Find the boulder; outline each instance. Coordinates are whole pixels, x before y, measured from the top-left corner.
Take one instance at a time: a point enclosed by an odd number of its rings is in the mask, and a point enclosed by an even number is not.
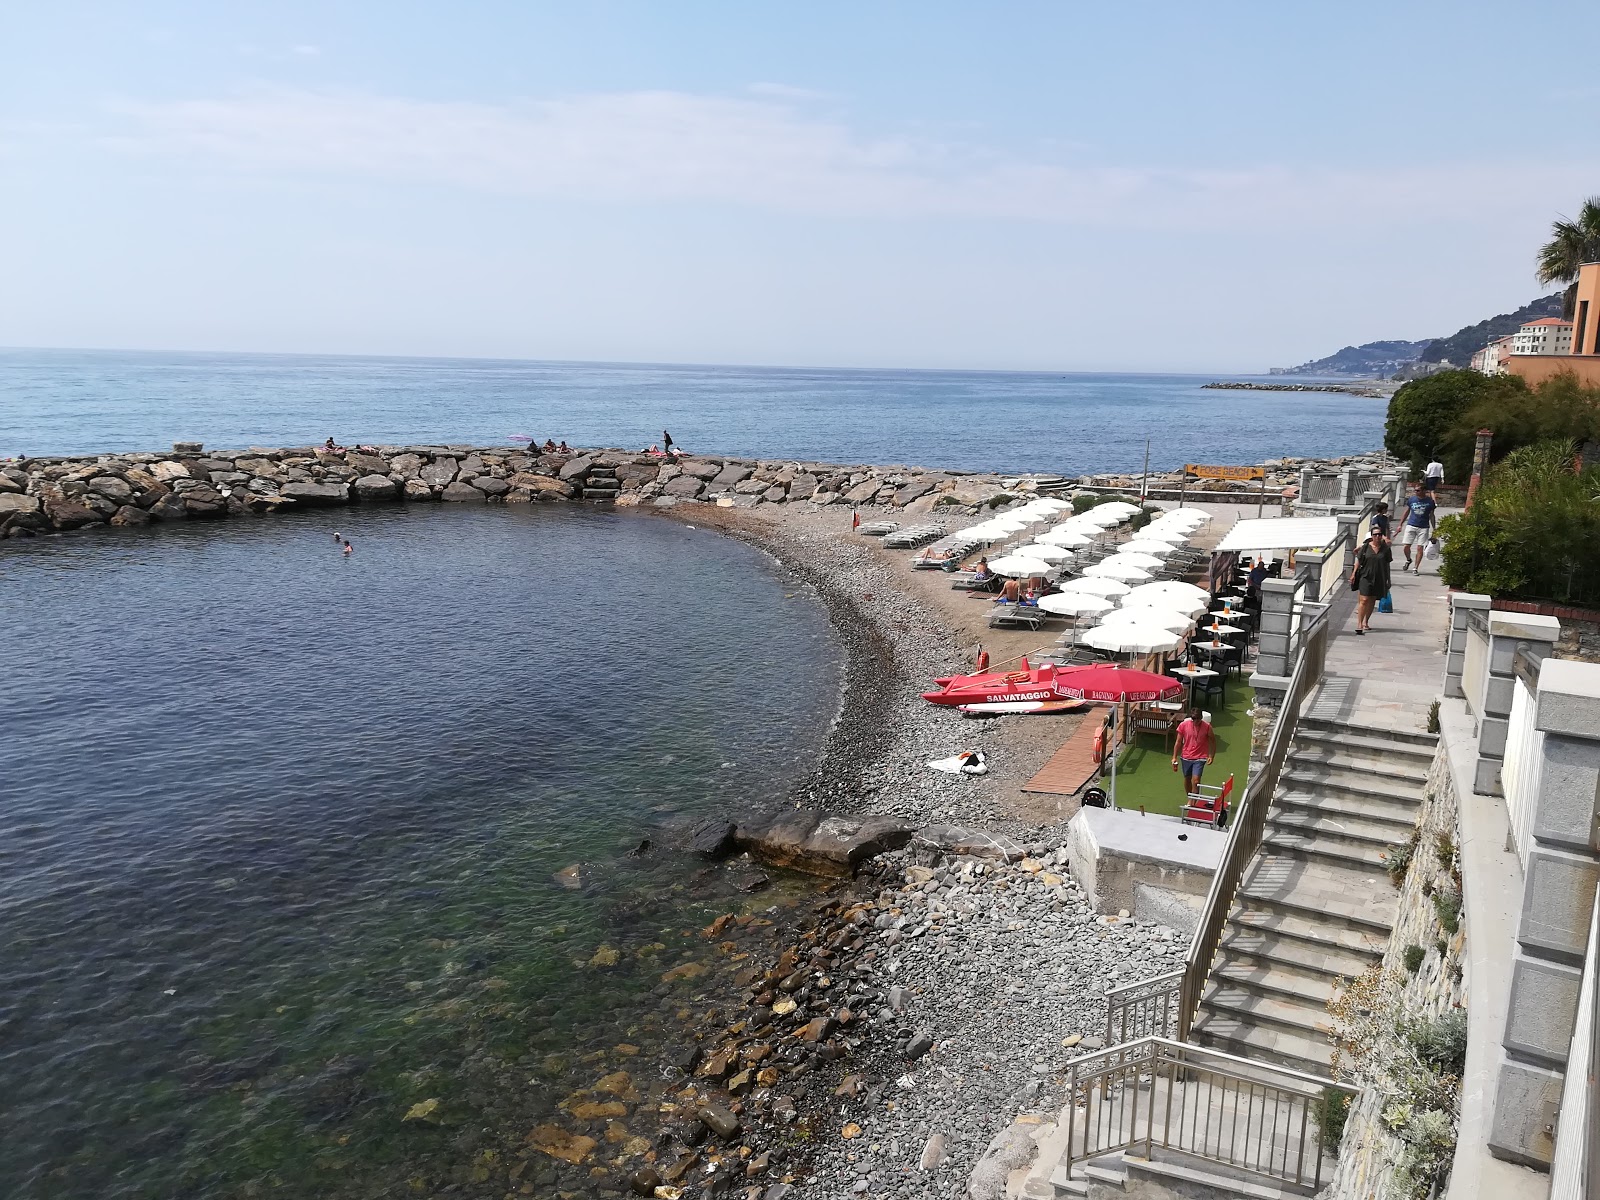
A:
[[[381,457],[352,451],[347,453],[344,458],[345,465],[360,474],[375,474],[386,475],[391,468],[389,463]]]
[[[786,810],[737,824],[734,843],[741,849],[770,864],[820,875],[843,877],[852,876],[861,863],[881,853],[905,846],[912,838],[913,828],[895,819],[831,817],[815,810]]]
[[[39,511],[42,503],[38,497],[11,493],[0,494],[0,519],[18,513],[31,513]]]
[[[442,488],[455,479],[457,471],[457,460],[448,456],[441,456],[420,469],[417,477],[435,488]]]
[[[182,464],[174,461],[166,460],[154,464],[151,469],[151,473],[157,480],[168,482],[177,479],[190,477],[188,469]]]
[[[876,479],[869,479],[853,486],[843,493],[845,500],[850,503],[861,504],[871,501],[883,485],[881,481]]]
[[[710,481],[713,487],[722,488],[732,487],[748,479],[753,475],[753,471],[747,467],[734,464],[729,464],[721,469]]]
[[[932,490],[940,480],[937,476],[922,476],[906,483],[894,495],[893,502],[896,506],[903,507],[918,499]]]
[[[150,515],[144,510],[132,505],[124,505],[117,510],[108,523],[114,526],[141,526],[149,523],[151,519]]]
[[[188,513],[181,499],[174,493],[167,492],[157,497],[147,510],[153,520],[162,521],[187,519]]]
[[[127,481],[115,476],[106,475],[93,477],[88,482],[89,490],[104,497],[118,505],[126,504],[133,498],[134,490]]]
[[[407,452],[394,456],[389,465],[389,470],[400,475],[405,479],[409,480],[417,477],[425,461],[422,457],[414,453]]]
[[[473,478],[471,486],[489,496],[504,496],[510,489],[510,485],[506,480],[484,475]]]
[[[507,481],[511,487],[525,489],[548,498],[555,497],[569,498],[576,493],[573,486],[558,479],[548,476],[524,472],[514,475]]]
[[[803,473],[794,477],[788,484],[788,495],[790,500],[801,500],[810,498],[818,489],[819,481],[815,474]]]
[[[237,469],[257,476],[272,477],[280,476],[281,472],[277,464],[268,459],[253,457],[237,459],[235,465]],[[130,479],[134,478],[130,472]]]
[[[594,464],[592,459],[588,457],[579,457],[571,460],[562,465],[558,473],[561,480],[568,481],[581,481],[588,473]]]
[[[17,480],[11,474],[0,472],[0,494],[19,493],[25,490],[26,480]]]
[[[704,487],[703,481],[694,475],[685,473],[667,483],[662,490],[665,496],[687,499],[693,499],[699,496]]]
[[[736,494],[758,495],[767,490],[770,485],[765,481],[752,478],[738,483],[734,489]]]
[[[409,500],[431,500],[435,498],[432,488],[419,478],[407,478],[403,489],[404,497]]]
[[[488,468],[486,462],[479,454],[471,453],[461,460],[458,470],[458,477],[466,479],[487,473]]]
[[[367,474],[357,479],[353,485],[353,490],[356,496],[363,500],[391,499],[399,493],[399,486],[385,474]]]
[[[629,464],[618,468],[617,475],[620,486],[625,490],[635,490],[657,479],[661,468],[651,462],[644,464]]]
[[[763,493],[761,499],[769,503],[781,503],[787,501],[787,492],[782,484],[773,484]]]
[[[440,497],[445,502],[473,502],[480,503],[485,502],[487,498],[485,494],[469,484],[458,482],[453,482],[444,487]]]
[[[45,514],[55,528],[66,529],[76,528],[101,520],[100,515],[87,505],[68,499],[46,499],[43,504]]]
[[[733,822],[724,819],[710,818],[698,824],[690,833],[688,846],[692,852],[708,858],[721,859],[734,851],[736,827]]]
[[[299,505],[310,507],[329,506],[346,504],[349,499],[349,490],[347,486],[340,484],[305,482],[290,482],[282,488],[280,494]]]
[[[722,464],[718,462],[698,461],[683,461],[679,464],[683,473],[703,481],[709,481],[715,479],[723,470]]]

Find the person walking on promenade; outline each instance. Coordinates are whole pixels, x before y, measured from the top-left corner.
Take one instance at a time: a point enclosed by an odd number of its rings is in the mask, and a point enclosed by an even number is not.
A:
[[[1185,797],[1197,793],[1205,766],[1215,760],[1215,739],[1213,727],[1206,719],[1203,710],[1192,708],[1177,729],[1172,760],[1173,770],[1181,770]]]
[[[1401,531],[1400,542],[1405,562],[1403,569],[1419,574],[1426,546],[1433,536],[1436,521],[1435,516],[1437,505],[1433,498],[1425,489],[1426,480],[1416,484],[1414,495],[1407,498],[1405,521]]]
[[[1370,528],[1381,533],[1386,541],[1391,541],[1389,505],[1387,501],[1380,501],[1370,521]]]
[[[1391,569],[1392,553],[1388,541],[1374,528],[1357,552],[1350,584],[1358,593],[1356,634],[1363,635],[1368,629],[1371,615],[1378,600],[1389,592],[1391,584]]]
[[[1422,482],[1423,489],[1431,499],[1434,495],[1437,489],[1444,481],[1444,469],[1442,463],[1435,459],[1426,465]]]

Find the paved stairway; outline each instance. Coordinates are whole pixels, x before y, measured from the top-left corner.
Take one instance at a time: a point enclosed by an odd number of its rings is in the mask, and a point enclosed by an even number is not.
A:
[[[1263,843],[1242,881],[1190,1039],[1198,1044],[1322,1076],[1329,1074],[1332,1051],[1326,1007],[1341,979],[1356,976],[1382,958],[1394,920],[1397,895],[1382,866],[1382,853],[1407,839],[1414,825],[1436,740],[1433,735],[1307,717],[1302,717],[1268,815]]]

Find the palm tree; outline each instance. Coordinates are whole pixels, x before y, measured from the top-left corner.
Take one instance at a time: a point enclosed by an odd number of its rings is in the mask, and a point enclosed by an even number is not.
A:
[[[1552,239],[1539,249],[1537,276],[1542,284],[1563,283],[1569,284],[1564,299],[1563,317],[1570,320],[1573,314],[1579,268],[1586,262],[1600,261],[1600,196],[1593,196],[1582,202],[1577,220],[1559,219],[1552,223]]]

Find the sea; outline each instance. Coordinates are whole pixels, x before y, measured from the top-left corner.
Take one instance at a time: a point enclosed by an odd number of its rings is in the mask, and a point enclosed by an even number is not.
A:
[[[693,931],[729,910],[765,920],[814,894],[814,883],[770,871],[753,883],[672,849],[686,824],[771,800],[817,762],[837,714],[845,660],[815,591],[762,551],[682,519],[561,506],[412,506],[72,534],[0,544],[0,1197],[28,1200],[505,1195],[517,1182],[586,1195],[588,1172],[527,1152],[530,1128],[569,1121],[570,1100],[621,1063],[643,1085],[691,1013],[718,1002],[718,963],[687,989],[664,979],[717,950]],[[581,444],[650,445],[665,427],[688,450],[781,458],[1063,472],[1139,467],[1149,438],[1152,464],[1366,451],[1381,441],[1382,403],[1343,395],[1202,391],[1204,377],[809,370],[244,355],[0,351],[0,455],[156,449],[181,439],[223,448],[315,442],[500,442],[513,432]],[[631,1138],[654,1131],[632,1112],[615,1126]]]

